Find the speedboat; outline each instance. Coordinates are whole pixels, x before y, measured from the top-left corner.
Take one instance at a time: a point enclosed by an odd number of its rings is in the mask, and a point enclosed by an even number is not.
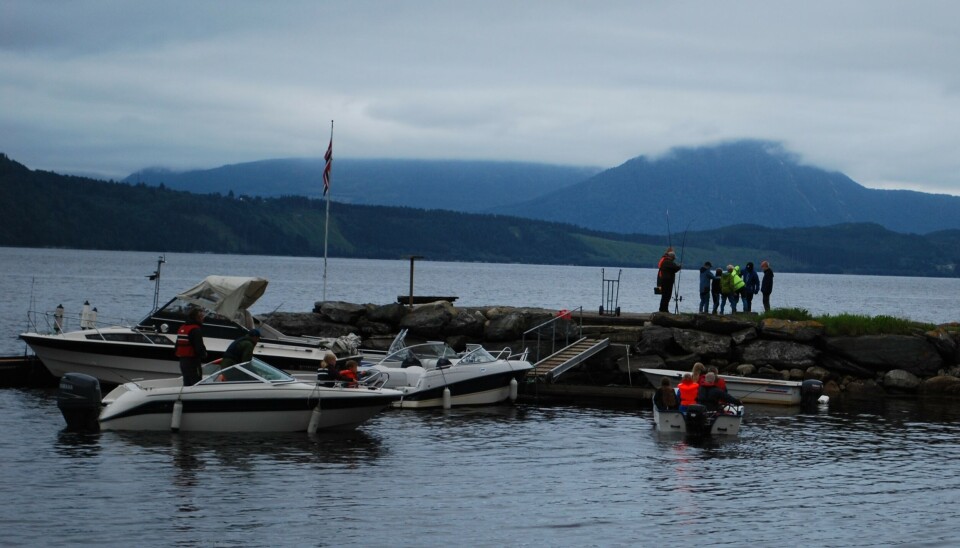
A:
[[[738,436],[744,411],[744,406],[725,405],[717,412],[707,411],[706,407],[700,404],[687,406],[685,411],[670,409],[661,410],[654,402],[653,409],[654,424],[657,431],[663,433],[676,433],[699,437],[708,436]]]
[[[823,391],[823,385],[819,380],[809,379],[803,382],[735,376],[719,375],[726,383],[726,390],[733,396],[745,403],[796,406],[816,405],[820,399]],[[669,378],[675,387],[682,378],[683,371],[656,369],[640,369],[654,387],[659,386],[662,378]]]
[[[220,358],[230,343],[254,328],[260,329],[261,337],[253,354],[284,370],[303,370],[314,371],[322,366],[322,358],[333,344],[349,344],[336,339],[287,336],[269,325],[254,319],[248,310],[264,293],[268,283],[267,279],[252,277],[208,276],[199,284],[185,291],[150,313],[135,326],[90,327],[64,333],[56,321],[43,334],[39,328],[40,321],[34,320],[34,331],[20,335],[50,372],[58,378],[69,372],[79,372],[95,377],[103,383],[122,384],[130,381],[180,377],[181,373],[174,351],[177,330],[185,323],[190,307],[201,307],[208,312],[202,327],[208,359]]]
[[[239,363],[212,373],[193,386],[183,386],[181,378],[125,383],[116,387],[100,400],[99,382],[93,377],[80,373],[67,373],[59,380],[58,405],[70,428],[83,429],[150,431],[286,432],[354,429],[401,397],[401,392],[376,386],[323,386],[318,382],[304,382],[254,357],[250,362]]]
[[[516,400],[519,383],[533,366],[526,358],[526,352],[518,356],[510,355],[509,347],[493,355],[479,344],[468,344],[464,352],[459,353],[444,342],[430,342],[409,346],[404,345],[406,330],[402,330],[394,341],[387,353],[374,362],[364,361],[361,371],[366,378],[381,379],[384,387],[399,390],[404,396],[394,403],[394,407],[409,408],[421,408],[495,404],[508,400]],[[373,354],[366,352],[365,359],[370,360]]]

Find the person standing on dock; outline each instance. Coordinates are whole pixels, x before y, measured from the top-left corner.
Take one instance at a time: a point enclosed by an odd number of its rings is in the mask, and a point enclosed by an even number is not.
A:
[[[760,291],[760,281],[758,276],[754,269],[754,264],[747,261],[743,274],[744,287],[742,291],[743,309],[744,312],[752,312],[752,298]]]
[[[700,269],[700,301],[698,313],[706,314],[710,312],[709,306],[710,302],[712,282],[716,277],[712,269],[712,263],[707,260]]]
[[[677,272],[681,271],[682,265],[676,262],[676,256],[674,251],[670,248],[664,255],[659,262],[658,267],[658,282],[661,292],[661,299],[659,309],[660,312],[669,313],[669,307],[670,301],[673,296],[673,290]]]
[[[770,294],[772,293],[773,287],[774,271],[770,267],[768,261],[764,260],[760,265],[763,272],[763,277],[760,290],[763,296],[762,299],[764,310],[765,312],[770,310]]]
[[[712,312],[713,315],[718,314],[718,309],[720,305],[721,287],[721,282],[723,270],[717,267],[714,278],[711,283],[711,293],[713,305]]]
[[[188,321],[178,329],[175,347],[175,355],[180,359],[180,368],[183,379],[183,386],[192,386],[201,380],[201,365],[207,354],[203,340],[201,325],[205,317],[205,312],[200,308],[192,308],[188,315]]]

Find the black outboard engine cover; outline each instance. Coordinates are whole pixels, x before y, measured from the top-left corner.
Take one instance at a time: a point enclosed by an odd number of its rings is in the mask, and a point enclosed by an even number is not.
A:
[[[101,392],[99,382],[95,377],[79,373],[66,373],[60,380],[57,396],[57,404],[67,423],[68,429],[98,431],[99,427],[98,419],[101,409]]]
[[[803,409],[816,408],[819,399],[823,392],[823,384],[821,381],[814,379],[806,379],[801,386],[801,406]]]
[[[687,405],[685,418],[687,433],[696,436],[705,435],[709,434],[710,425],[708,421],[707,408],[703,405],[697,404]]]
[[[452,363],[449,359],[442,357],[437,360],[436,364],[436,368],[439,369],[444,369],[449,367],[452,366]]]

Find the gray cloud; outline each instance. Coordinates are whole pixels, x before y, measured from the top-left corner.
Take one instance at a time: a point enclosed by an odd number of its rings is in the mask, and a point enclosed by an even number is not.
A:
[[[103,173],[117,178],[149,164],[189,169],[272,157],[319,156],[325,147],[331,118],[335,120],[338,157],[474,158],[614,166],[634,156],[737,138],[778,140],[809,163],[844,172],[865,185],[960,194],[959,83],[954,58],[960,39],[952,26],[960,14],[960,3],[931,1],[737,2],[424,1],[133,3],[120,1],[46,2],[8,0],[0,8],[0,150],[33,168]]]

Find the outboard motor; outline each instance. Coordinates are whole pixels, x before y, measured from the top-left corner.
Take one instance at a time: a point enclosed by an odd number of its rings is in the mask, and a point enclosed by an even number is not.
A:
[[[707,410],[704,405],[697,404],[687,405],[685,418],[687,434],[695,436],[700,436],[709,434],[710,426],[708,419]]]
[[[803,410],[816,409],[818,405],[819,399],[823,392],[823,384],[821,381],[814,379],[808,379],[803,381],[801,387],[801,407]]]
[[[57,404],[67,423],[68,429],[78,430],[99,431],[99,426],[98,418],[101,410],[101,392],[99,382],[95,377],[80,373],[66,373],[60,380],[57,396]]]

